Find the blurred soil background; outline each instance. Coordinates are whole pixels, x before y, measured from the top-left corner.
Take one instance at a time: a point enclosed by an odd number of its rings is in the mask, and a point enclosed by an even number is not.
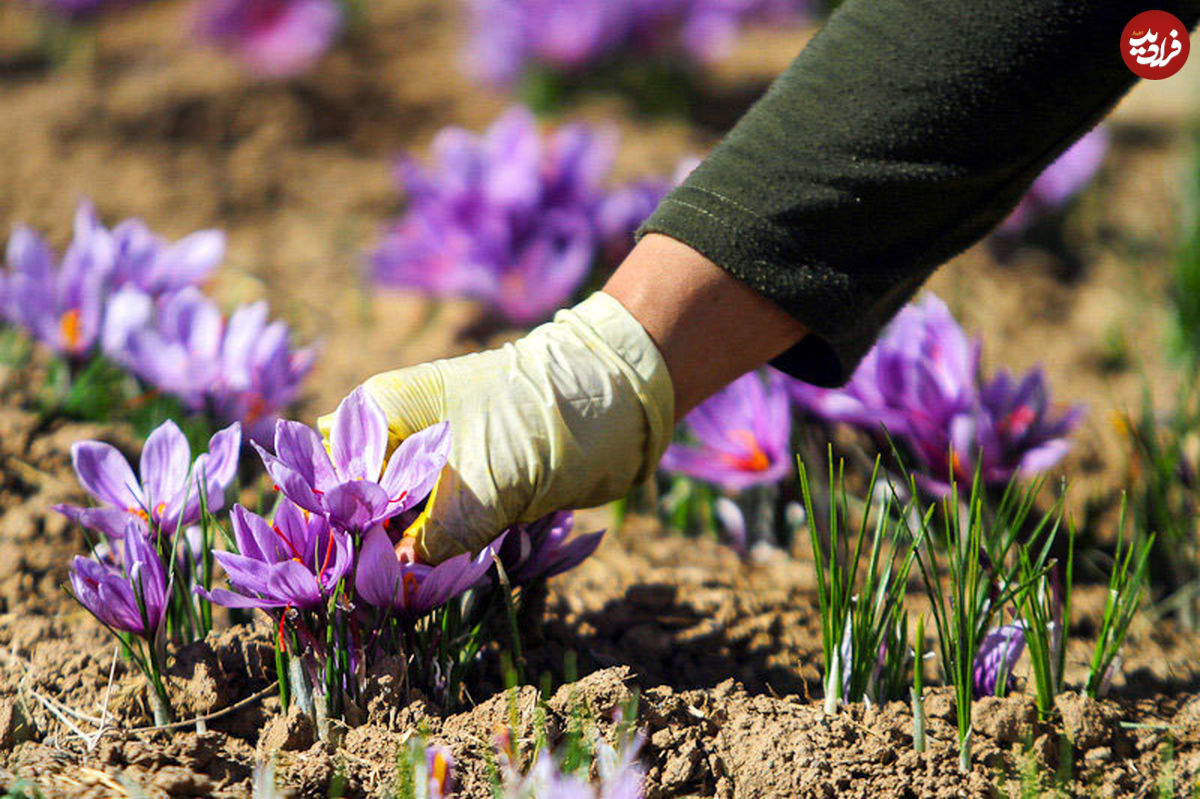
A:
[[[310,422],[372,372],[477,349],[478,312],[470,302],[441,303],[375,291],[364,277],[364,254],[403,203],[390,173],[401,150],[421,152],[435,131],[451,123],[482,130],[510,103],[462,75],[460,8],[448,0],[385,0],[366,4],[368,18],[308,76],[279,84],[256,81],[218,54],[187,46],[187,3],[151,2],[99,25],[89,63],[54,67],[40,53],[30,15],[16,2],[0,4],[0,230],[19,222],[47,232],[56,247],[66,242],[75,202],[90,196],[106,221],[135,215],[169,238],[215,226],[229,235],[229,256],[214,289],[228,303],[261,298],[321,350],[299,417]],[[723,545],[666,534],[655,522],[634,518],[568,578],[552,582],[542,641],[533,643],[529,662],[563,680],[566,651],[575,650],[583,680],[560,690],[551,720],[563,724],[569,697],[584,697],[602,714],[637,686],[648,740],[649,796],[957,795],[1007,791],[1018,777],[1007,765],[1025,758],[1056,767],[1061,753],[1034,724],[1029,696],[987,701],[976,773],[957,774],[949,696],[941,712],[931,703],[931,755],[918,760],[906,742],[910,720],[901,704],[825,719],[807,695],[819,693],[819,623],[807,553],[748,564]],[[119,662],[111,688],[112,644],[62,590],[70,556],[85,550],[81,535],[48,507],[78,498],[67,452],[75,439],[98,436],[134,452],[137,443],[120,427],[61,423],[44,430],[20,406],[19,376],[3,375],[0,422],[0,775],[37,777],[48,795],[183,795],[248,795],[252,763],[267,750],[282,749],[279,780],[303,796],[324,796],[336,771],[349,795],[386,792],[396,745],[419,724],[454,747],[464,770],[464,796],[487,796],[481,753],[507,712],[494,677],[482,681],[475,711],[443,720],[415,705],[400,711],[388,700],[396,675],[379,674],[368,726],[350,732],[341,752],[314,742],[299,719],[276,719],[277,698],[220,716],[207,730],[110,735],[89,749],[45,698],[91,716],[112,712],[131,728],[150,724],[138,677]],[[1098,179],[1065,228],[1066,253],[1025,247],[1003,264],[982,244],[955,259],[931,283],[971,334],[982,335],[988,368],[1045,366],[1058,402],[1087,402],[1091,412],[1060,472],[1071,475],[1073,508],[1117,491],[1126,467],[1126,443],[1112,416],[1139,408],[1145,385],[1165,398],[1175,389],[1166,349],[1168,277],[1200,101],[1200,58],[1176,78],[1136,89],[1111,121],[1113,146]],[[1182,785],[1200,776],[1200,639],[1143,615],[1130,632],[1121,699],[1097,703],[1066,695],[1063,716],[1074,746],[1075,790],[1120,795],[1150,791],[1168,762]],[[690,118],[643,118],[616,97],[589,98],[563,115],[603,121],[620,129],[616,178],[668,175],[682,156],[703,154],[804,44],[810,29],[754,30],[711,73],[711,88]],[[269,632],[262,623],[254,632],[220,633],[180,659],[176,679],[196,716],[268,687]],[[1072,620],[1068,678],[1077,680],[1104,589],[1083,589]],[[580,531],[610,525],[600,512],[579,516]],[[530,688],[519,698],[522,724],[532,724]]]

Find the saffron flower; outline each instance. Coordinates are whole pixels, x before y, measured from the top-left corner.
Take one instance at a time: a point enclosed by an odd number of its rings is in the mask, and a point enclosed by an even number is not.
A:
[[[140,458],[140,479],[116,448],[104,442],[88,440],[75,443],[71,450],[74,468],[83,487],[102,504],[94,509],[57,504],[54,509],[83,526],[114,538],[124,537],[132,521],[143,534],[170,535],[198,521],[201,515],[200,488],[202,484],[208,509],[214,512],[224,506],[225,492],[235,476],[241,440],[241,427],[236,423],[214,434],[209,442],[209,450],[192,461],[188,440],[175,423],[169,419],[153,431],[147,439]]]
[[[105,9],[127,4],[134,0],[31,0],[32,4],[72,19],[77,19],[93,15]]]
[[[448,799],[455,791],[457,782],[454,775],[454,759],[450,750],[443,746],[430,746],[425,750],[426,770],[425,776],[428,785],[427,799]]]
[[[167,604],[167,584],[165,571],[154,546],[145,535],[139,534],[140,529],[135,521],[129,521],[129,534],[124,535],[124,555],[122,568],[78,556],[74,560],[69,576],[75,598],[102,623],[113,630],[132,633],[151,641],[162,623]]]
[[[120,222],[111,232],[114,250],[113,287],[131,286],[153,297],[165,295],[189,286],[198,285],[207,278],[224,259],[226,247],[225,235],[217,230],[200,230],[174,242],[169,241],[152,232],[141,219],[132,218]],[[81,213],[91,214],[94,225],[99,226],[93,207],[86,203],[81,206]]]
[[[916,429],[909,439],[923,462],[922,487],[942,496],[950,491],[948,479],[951,474],[960,485],[969,485],[977,468],[986,484],[1006,484],[1015,474],[1032,475],[1051,469],[1070,449],[1068,437],[1081,421],[1087,409],[1082,405],[1076,405],[1056,414],[1049,401],[1049,392],[1043,371],[1035,369],[1018,382],[1006,371],[1001,371],[983,387],[977,400],[968,408],[953,415],[947,423],[935,429]]]
[[[339,581],[349,573],[354,561],[352,540],[349,535],[333,529],[323,516],[306,513],[291,502],[283,501],[275,512],[272,524],[238,504],[234,506],[231,516],[238,554],[214,550],[213,555],[224,569],[234,590],[214,589],[210,592],[198,587],[194,589],[198,595],[216,604],[228,607],[295,608],[306,611],[321,608],[332,594]]]
[[[195,284],[206,278],[224,257],[224,235],[214,230],[199,231],[172,243],[154,234],[138,219],[125,220],[111,231],[101,224],[91,203],[83,200],[77,208],[74,219],[74,236],[59,264],[42,238],[27,227],[17,226],[8,242],[6,272],[0,279],[0,311],[7,320],[22,327],[57,353],[77,358],[88,354],[103,334],[106,352],[121,341],[116,331],[127,331],[144,320],[140,307],[150,305],[154,299]],[[114,307],[115,295],[124,295],[124,302]]]
[[[466,56],[468,71],[492,85],[511,85],[531,66],[538,65],[569,73],[583,72],[615,59],[669,53],[688,61],[710,62],[727,53],[740,28],[749,21],[794,17],[806,10],[806,3],[795,0],[581,0],[471,0],[469,7],[473,35]]]
[[[696,440],[695,444],[671,443],[659,464],[663,469],[714,483],[731,492],[739,492],[752,486],[777,483],[790,473],[793,467],[790,448],[791,423],[786,377],[770,369],[763,375],[749,372],[690,412],[684,420],[686,427]]]
[[[997,695],[1001,673],[1005,675],[1005,690],[1011,690],[1016,684],[1011,672],[1025,649],[1025,635],[1023,627],[1019,622],[1002,626],[986,634],[980,645],[974,662],[972,687],[975,698]]]
[[[476,556],[464,552],[436,566],[414,563],[401,563],[383,526],[375,525],[364,536],[355,576],[355,589],[358,596],[369,605],[395,612],[402,620],[411,621],[436,608],[480,582],[491,566],[493,546],[487,547]]]
[[[1094,179],[1109,148],[1109,137],[1106,127],[1096,127],[1068,148],[1037,177],[1019,203],[997,228],[996,233],[1004,237],[1018,237],[1043,217],[1061,211]]]
[[[922,301],[908,305],[897,314],[843,388],[823,389],[798,381],[789,384],[793,399],[802,411],[828,422],[842,422],[876,434],[883,425],[892,436],[908,436],[915,426],[935,427],[957,412],[971,405],[977,392],[980,342],[969,338],[940,299],[929,292]]]
[[[463,296],[478,299],[504,319],[517,324],[538,322],[567,301],[582,283],[594,259],[599,241],[595,212],[602,198],[601,181],[610,169],[614,144],[608,135],[577,123],[543,138],[531,113],[519,106],[508,111],[481,136],[454,127],[441,131],[432,145],[436,165],[429,170],[403,159],[397,173],[410,201],[406,214],[390,227],[371,259],[374,278],[381,285],[420,291],[435,296]]]
[[[200,5],[197,28],[200,34],[217,46],[233,54],[251,71],[265,78],[286,78],[306,72],[314,66],[336,41],[344,23],[342,7],[336,0],[206,0]]]
[[[81,206],[75,217],[75,236],[58,264],[51,250],[37,234],[25,227],[17,227],[9,239],[6,254],[7,269],[0,282],[0,308],[6,320],[23,328],[54,351],[67,357],[79,358],[87,354],[96,342],[101,329],[108,286],[114,266],[115,248],[111,233],[96,223],[87,206]]]
[[[604,531],[580,535],[567,542],[574,523],[574,515],[569,512],[557,512],[531,523],[516,525],[507,531],[497,552],[506,574],[513,585],[520,585],[555,576],[573,568],[594,553],[604,535]]]
[[[313,350],[292,348],[287,327],[283,320],[268,321],[269,310],[265,301],[238,307],[226,321],[214,302],[194,288],[184,288],[155,306],[136,294],[123,293],[113,297],[113,305],[122,310],[105,334],[106,346],[116,360],[155,388],[177,397],[189,410],[206,412],[223,421],[243,422],[252,441],[268,441],[279,413],[296,399],[301,382],[313,364]]]
[[[990,485],[1007,483],[1015,474],[1034,474],[1051,468],[1070,448],[1067,437],[1083,418],[1082,405],[1057,413],[1051,404],[1043,372],[1034,369],[1018,381],[1003,369],[984,384],[980,369],[981,341],[968,337],[941,301],[932,294],[900,311],[856,370],[846,387],[826,390],[793,380],[789,385],[793,400],[804,412],[828,422],[848,424],[880,437],[885,426],[891,437],[912,452],[922,473],[916,476],[924,489],[941,496],[949,492],[951,475],[961,485],[969,485],[978,464],[983,480]]]
[[[266,467],[279,489],[302,509],[329,517],[330,522],[342,529],[364,531],[412,508],[427,496],[433,488],[449,455],[450,433],[447,423],[435,425],[406,438],[384,464],[388,440],[388,424],[383,412],[361,386],[342,401],[332,417],[328,452],[318,432],[298,422],[279,420],[276,426],[274,456],[255,443]]]

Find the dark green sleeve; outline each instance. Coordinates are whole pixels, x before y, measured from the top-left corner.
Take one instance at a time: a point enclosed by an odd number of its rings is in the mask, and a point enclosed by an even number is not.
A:
[[[1162,0],[1150,4],[1120,0],[846,0],[794,62],[692,175],[665,199],[639,232],[660,232],[688,244],[787,310],[814,333],[774,363],[800,378],[826,386],[844,382],[892,315],[910,298],[934,268],[985,235],[1013,207],[1036,175],[1111,108],[1136,79],[1120,58],[1119,41],[1125,23],[1146,7],[1171,11],[1190,28],[1200,14],[1200,0]]]

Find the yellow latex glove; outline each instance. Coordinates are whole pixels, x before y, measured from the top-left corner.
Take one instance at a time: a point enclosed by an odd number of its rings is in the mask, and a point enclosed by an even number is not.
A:
[[[561,311],[523,338],[498,349],[381,373],[363,384],[389,418],[390,448],[419,430],[444,420],[450,423],[452,443],[448,464],[429,498],[427,508],[406,534],[414,537],[418,558],[435,564],[464,551],[478,551],[513,523],[532,521],[554,511],[594,506],[624,496],[632,485],[649,477],[669,442],[674,422],[674,391],[662,355],[640,324],[614,297],[598,292],[572,309]],[[322,433],[328,430],[330,416],[318,421]]]

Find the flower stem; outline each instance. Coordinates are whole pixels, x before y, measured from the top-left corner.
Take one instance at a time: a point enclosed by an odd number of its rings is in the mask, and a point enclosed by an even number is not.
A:
[[[311,685],[302,663],[302,657],[292,653],[288,658],[288,678],[295,702],[302,712],[310,718],[316,721],[316,710]]]

